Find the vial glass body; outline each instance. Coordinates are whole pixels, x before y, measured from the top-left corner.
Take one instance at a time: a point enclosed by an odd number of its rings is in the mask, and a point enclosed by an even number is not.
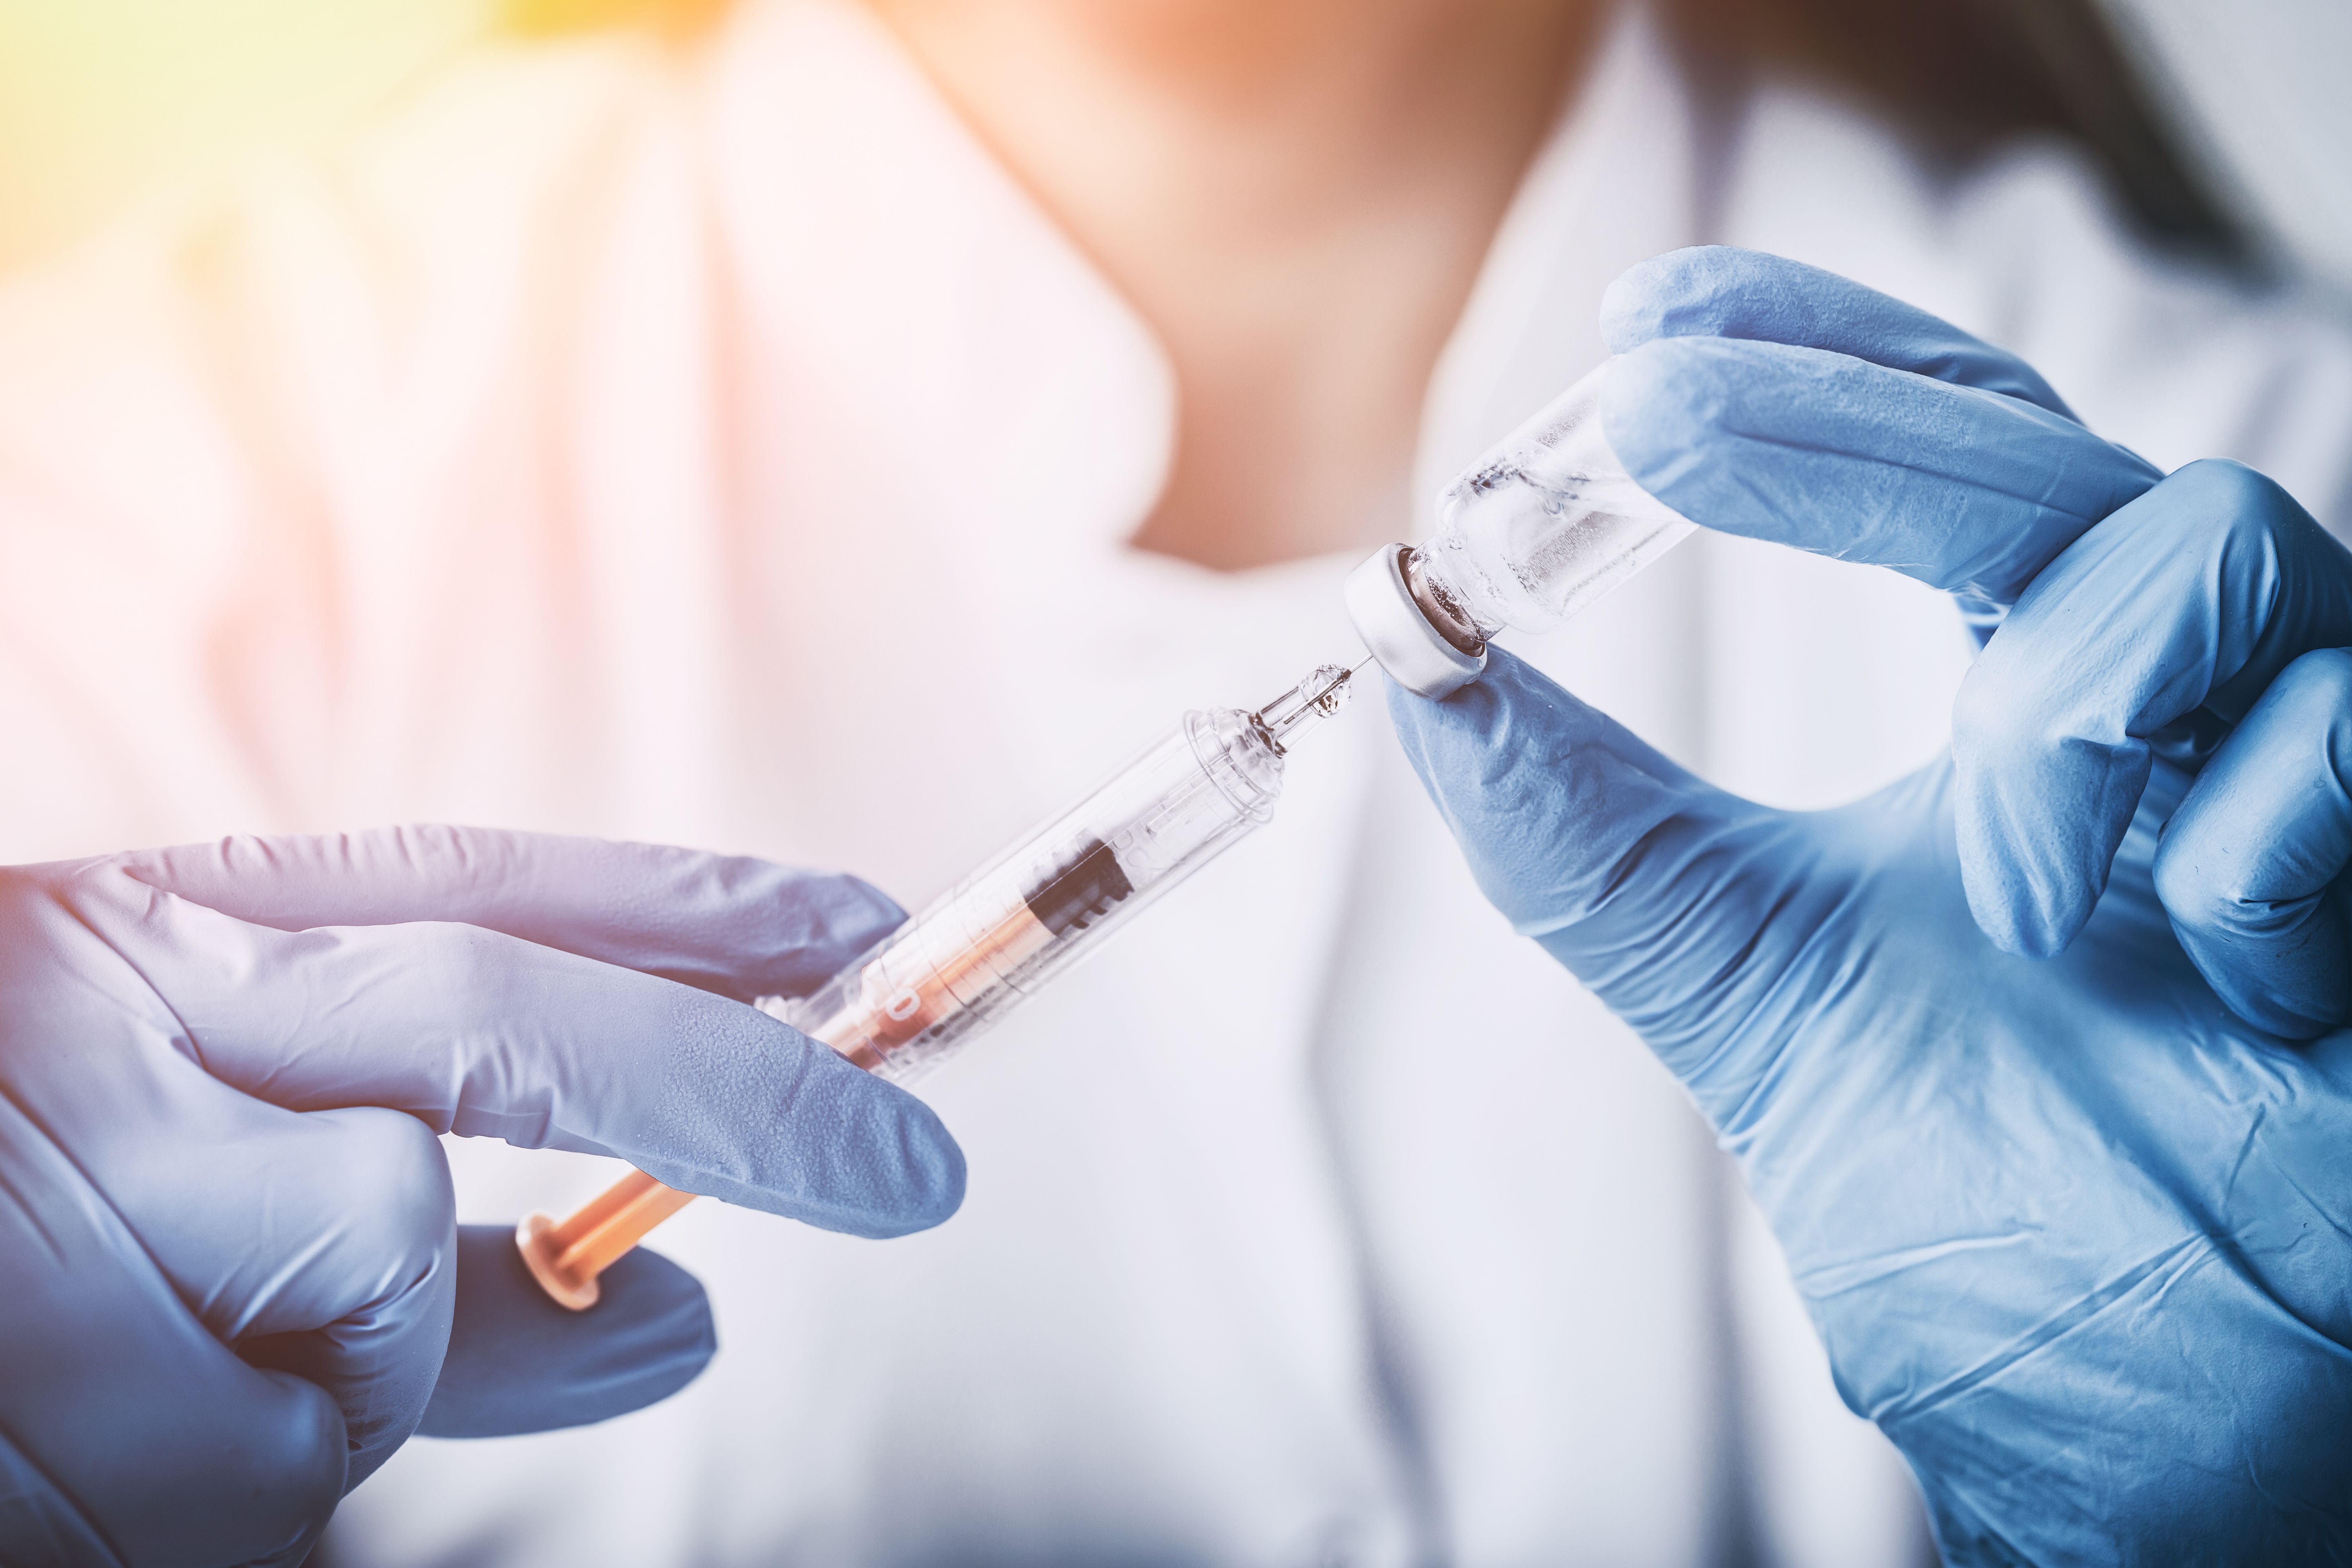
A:
[[[1602,431],[1599,403],[1613,360],[1580,380],[1457,477],[1440,496],[1436,531],[1403,559],[1403,575],[1415,603],[1447,640],[1470,654],[1505,628],[1538,634],[1551,630],[1687,536],[1696,526],[1641,488],[1620,465]]]

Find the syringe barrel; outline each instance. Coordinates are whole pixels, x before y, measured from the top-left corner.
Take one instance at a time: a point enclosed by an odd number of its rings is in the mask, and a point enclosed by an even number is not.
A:
[[[763,998],[758,1005],[880,1077],[902,1082],[940,1061],[1239,838],[1271,817],[1280,790],[1285,747],[1345,704],[1349,671],[1328,665],[1255,713],[1225,709],[1187,713],[1175,733],[1148,750],[1064,814],[1011,847],[803,999]],[[562,1222],[543,1214],[528,1215],[517,1228],[517,1247],[528,1268],[551,1299],[577,1311],[595,1305],[599,1274],[692,1197],[635,1171]]]
[[[808,998],[763,998],[761,1008],[878,1075],[901,1083],[933,1067],[1242,836],[1271,817],[1281,784],[1281,753],[1261,725],[1238,710],[1189,712],[1176,733],[1150,748],[1069,810],[1001,855],[847,966]]]

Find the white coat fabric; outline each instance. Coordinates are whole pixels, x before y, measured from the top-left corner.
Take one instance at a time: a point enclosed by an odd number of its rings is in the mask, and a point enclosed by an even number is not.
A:
[[[240,201],[124,234],[0,295],[0,847],[13,859],[217,834],[436,818],[693,844],[856,870],[918,904],[1193,706],[1255,703],[1355,646],[1337,604],[1339,558],[1224,575],[1128,549],[1169,463],[1175,389],[1152,337],[866,16],[843,0],[747,0],[709,47],[682,57],[622,40],[485,53],[334,164],[271,171]],[[1888,1447],[1841,1407],[1775,1252],[1680,1093],[1624,1030],[1482,903],[1369,700],[1298,752],[1279,819],[924,1088],[970,1152],[970,1202],[939,1232],[877,1245],[698,1203],[657,1242],[710,1287],[723,1350],[699,1383],[661,1406],[588,1430],[478,1443],[416,1441],[345,1504],[329,1546],[336,1568],[1017,1564],[1904,1564],[1927,1552],[1911,1485]],[[1599,359],[1599,293],[1625,264],[1702,238],[1794,254],[1915,300],[2032,358],[2094,426],[2167,465],[2221,453],[2263,467],[2335,526],[2352,514],[2352,332],[2308,300],[2242,298],[2136,253],[2074,162],[2032,149],[1942,184],[1856,112],[1775,89],[1712,142],[1651,26],[1627,16],[1522,187],[1428,395],[1420,494]],[[1530,655],[1654,741],[1728,785],[1787,805],[1843,800],[1932,756],[1967,647],[1942,600],[1895,577],[1703,535]],[[599,1162],[453,1142],[466,1218],[569,1207],[612,1176]]]

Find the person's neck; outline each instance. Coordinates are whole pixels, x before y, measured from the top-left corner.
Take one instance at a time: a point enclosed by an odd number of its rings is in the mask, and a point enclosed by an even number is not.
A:
[[[1399,527],[1423,390],[1501,216],[1591,35],[1596,0],[869,0],[960,109],[1156,328],[1176,364],[1183,408],[1176,464],[1160,506],[1136,542],[1214,566],[1240,567],[1378,542]]]

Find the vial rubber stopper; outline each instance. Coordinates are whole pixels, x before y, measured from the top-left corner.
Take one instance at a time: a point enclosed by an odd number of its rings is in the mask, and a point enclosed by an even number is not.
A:
[[[1412,595],[1402,570],[1410,546],[1395,544],[1384,546],[1350,573],[1342,589],[1349,617],[1370,653],[1397,683],[1425,698],[1442,698],[1476,679],[1486,666],[1486,653],[1469,654],[1457,647],[1433,625]]]

